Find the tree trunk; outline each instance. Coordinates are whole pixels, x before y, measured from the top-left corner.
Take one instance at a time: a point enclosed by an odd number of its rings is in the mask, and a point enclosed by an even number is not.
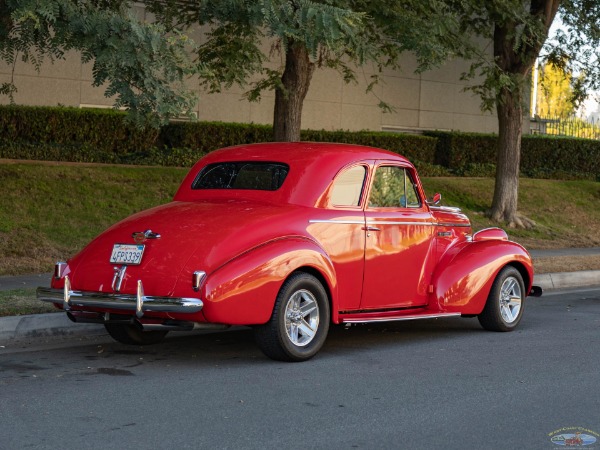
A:
[[[512,227],[524,225],[517,215],[518,191],[523,112],[520,88],[515,93],[506,87],[501,90],[497,104],[497,110],[499,125],[499,133],[497,143],[497,163],[494,195],[490,215],[493,220],[507,223]]]
[[[303,103],[307,93],[315,66],[310,60],[308,52],[305,46],[299,43],[290,42],[286,52],[286,62],[282,79],[283,89],[277,88],[275,94],[274,118],[273,123],[274,140],[291,142],[300,140],[301,119]]]

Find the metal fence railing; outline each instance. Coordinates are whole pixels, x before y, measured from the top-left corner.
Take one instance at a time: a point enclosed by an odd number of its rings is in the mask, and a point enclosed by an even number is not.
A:
[[[532,134],[540,134],[566,136],[583,138],[600,140],[600,120],[585,120],[573,116],[565,117],[542,117],[536,116],[530,119],[530,128]]]

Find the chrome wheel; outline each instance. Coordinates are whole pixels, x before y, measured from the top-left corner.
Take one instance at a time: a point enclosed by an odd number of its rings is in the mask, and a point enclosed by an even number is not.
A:
[[[526,290],[521,273],[514,266],[506,266],[497,275],[492,285],[485,305],[482,312],[477,316],[480,323],[485,329],[493,331],[511,331],[517,327],[523,315],[525,295]]]
[[[522,301],[522,291],[518,280],[513,277],[508,277],[503,283],[500,292],[500,312],[502,317],[507,324],[511,324],[517,320],[521,309]]]
[[[308,345],[314,338],[317,332],[319,323],[319,309],[318,304],[313,294],[306,290],[300,290],[295,292],[290,296],[285,308],[285,327],[287,336],[294,345],[301,347]]]
[[[289,276],[283,284],[276,298],[271,318],[266,324],[254,326],[254,333],[257,344],[266,355],[273,359],[283,361],[305,361],[314,356],[324,344],[328,332],[330,319],[330,311],[328,295],[322,283],[314,275],[298,271]]]

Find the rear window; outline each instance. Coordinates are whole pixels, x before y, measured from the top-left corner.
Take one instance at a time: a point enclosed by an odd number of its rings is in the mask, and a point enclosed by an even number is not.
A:
[[[283,163],[263,162],[225,162],[209,164],[201,171],[192,185],[192,189],[237,189],[274,191],[280,188],[284,181],[289,171],[289,166]]]

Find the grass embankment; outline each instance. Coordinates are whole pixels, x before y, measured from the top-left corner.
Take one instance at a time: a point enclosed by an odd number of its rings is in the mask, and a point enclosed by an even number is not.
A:
[[[94,237],[109,226],[135,212],[170,201],[188,169],[180,168],[108,166],[104,165],[26,164],[0,163],[0,276],[51,271],[56,260],[64,260],[78,251]],[[589,181],[562,181],[522,179],[520,183],[520,212],[538,223],[534,230],[508,230],[511,238],[531,248],[546,248],[600,246],[600,183]],[[423,182],[428,195],[438,192],[443,194],[443,204],[458,206],[472,219],[475,230],[496,225],[486,219],[483,213],[490,206],[494,180],[482,178],[425,178]]]
[[[188,169],[180,168],[105,166],[107,165],[24,164],[0,163],[0,276],[26,273],[51,272],[55,261],[67,259],[107,227],[135,212],[166,202],[171,199]],[[538,223],[534,230],[508,230],[511,238],[531,248],[547,248],[600,246],[600,183],[588,181],[561,181],[522,179],[520,183],[520,212]],[[494,180],[482,178],[425,178],[423,182],[428,195],[438,192],[443,194],[443,204],[460,207],[471,219],[476,230],[496,225],[485,218],[484,213],[491,203]],[[34,288],[0,292],[0,316],[56,311],[52,306],[36,301]],[[589,269],[600,269],[600,258],[580,260],[576,256],[536,261],[537,273]]]

